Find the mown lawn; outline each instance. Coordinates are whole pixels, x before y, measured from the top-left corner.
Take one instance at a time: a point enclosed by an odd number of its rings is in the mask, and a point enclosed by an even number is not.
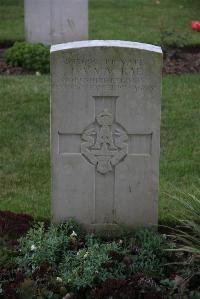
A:
[[[186,39],[187,44],[200,44],[200,34],[197,32],[192,32],[191,27],[191,20],[199,19],[200,4],[200,0],[194,0],[190,1],[186,0],[90,0],[90,8],[89,12],[90,18],[90,39],[117,39],[137,41],[155,44],[161,44],[161,30],[167,30],[171,32],[175,30],[176,34],[172,36],[174,40],[181,40]]]
[[[16,40],[24,40],[24,17],[23,0],[0,0],[0,43],[8,43],[13,42]]]
[[[38,218],[46,218],[50,216],[50,170],[49,147],[49,76],[13,76],[7,77],[0,77],[0,128],[0,152],[1,156],[0,181],[0,209],[6,209],[27,212]],[[163,80],[162,114],[161,141],[160,184],[159,219],[160,223],[169,223],[173,221],[172,213],[178,217],[180,210],[177,204],[168,194],[172,196],[179,190],[182,192],[193,192],[194,186],[198,186],[198,179],[200,172],[199,153],[199,139],[200,133],[199,110],[200,76],[190,75],[185,75],[181,76],[166,76]]]
[[[172,31],[176,29],[176,33],[174,39],[182,40],[182,36],[186,38],[187,44],[200,44],[200,33],[191,31],[191,21],[199,18],[200,4],[200,0],[89,0],[89,39],[116,39],[140,41],[143,42],[156,44],[160,44],[161,29]],[[24,39],[24,13],[23,4],[24,0],[0,0],[0,43]]]
[[[0,188],[0,208],[5,209],[28,212],[35,216],[40,216],[45,217],[49,216],[50,197],[49,188],[50,184],[49,163],[49,77],[43,76],[39,77],[33,76],[23,76],[19,77],[0,77],[0,136],[1,171]]]

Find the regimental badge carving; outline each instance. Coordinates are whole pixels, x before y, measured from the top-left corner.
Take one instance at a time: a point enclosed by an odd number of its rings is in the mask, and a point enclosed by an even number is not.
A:
[[[126,132],[122,127],[122,126],[114,122],[112,114],[105,108],[102,112],[97,115],[96,121],[92,124],[83,132],[81,137],[84,142],[81,145],[81,152],[86,159],[92,164],[96,166],[97,171],[102,174],[106,174],[107,172],[112,171],[114,166],[118,164],[128,153],[128,144],[125,142],[128,140],[128,136]]]

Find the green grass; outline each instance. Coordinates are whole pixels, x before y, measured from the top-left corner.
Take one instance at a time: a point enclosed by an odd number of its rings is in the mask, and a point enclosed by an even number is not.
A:
[[[170,31],[175,30],[179,37],[185,36],[187,39],[187,44],[200,44],[200,34],[197,32],[192,32],[191,27],[191,20],[199,19],[200,4],[200,0],[160,0],[160,4],[156,4],[156,0],[90,0],[90,39],[115,39],[130,40],[156,44],[160,44],[161,28]]]
[[[162,111],[161,136],[161,149],[160,172],[160,195],[159,218],[162,223],[172,221],[171,214],[175,214],[178,218],[180,212],[178,202],[170,198],[168,195],[174,196],[172,195],[182,196],[179,192],[194,193],[197,186],[199,186],[200,168],[200,138],[199,105],[200,83],[200,76],[190,75],[183,75],[181,76],[168,76],[164,77],[163,84]]]
[[[50,171],[49,148],[49,76],[26,76],[0,77],[1,84],[0,89],[1,98],[0,99],[1,122],[0,141],[1,164],[0,209],[7,209],[15,211],[22,211],[30,213],[39,218],[50,217]],[[193,75],[184,75],[182,76],[165,76],[163,82],[162,115],[161,138],[160,186],[159,217],[160,223],[169,223],[173,220],[171,216],[173,212],[177,217],[180,211],[176,202],[165,194],[167,193],[174,195],[174,188],[185,192],[193,192],[193,185],[197,185],[200,172],[199,155],[199,138],[200,134],[199,111],[200,77]]]
[[[0,181],[0,208],[29,212],[35,216],[47,217],[49,214],[50,197],[49,190],[50,183],[49,162],[49,77],[23,76],[19,77],[0,77],[1,86],[0,91],[1,96],[0,107],[1,118],[0,149],[1,156]]]
[[[13,42],[16,40],[24,40],[24,17],[23,0],[0,0],[0,43],[8,43]]]
[[[160,0],[160,4],[156,4],[156,0],[89,0],[89,35],[90,39],[116,39],[140,41],[143,42],[156,44],[160,44],[160,28],[171,31],[175,29],[177,32],[177,37],[186,36],[187,40],[187,44],[200,44],[200,33],[191,31],[191,21],[199,18],[200,4],[200,0]],[[20,40],[24,40],[23,0],[0,0],[0,42]]]

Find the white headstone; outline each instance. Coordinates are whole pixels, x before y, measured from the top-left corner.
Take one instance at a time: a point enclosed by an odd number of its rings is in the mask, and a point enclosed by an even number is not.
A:
[[[49,45],[67,42],[84,40],[88,40],[88,0],[25,0],[25,23],[26,41],[33,43],[41,43]]]
[[[117,224],[124,224],[130,227],[151,225],[157,223],[157,199],[159,176],[160,110],[161,84],[162,52],[160,48],[152,45],[121,41],[84,41],[52,46],[51,51],[51,150],[52,176],[52,207],[53,221],[58,222],[72,217],[83,223],[88,230],[109,229],[115,228]]]

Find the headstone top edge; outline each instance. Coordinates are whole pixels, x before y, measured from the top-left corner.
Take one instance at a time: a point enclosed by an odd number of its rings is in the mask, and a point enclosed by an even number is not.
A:
[[[86,40],[84,41],[78,41],[65,43],[53,45],[51,46],[50,53],[66,50],[82,48],[99,47],[113,47],[130,48],[135,49],[148,51],[161,54],[163,53],[161,47],[149,44],[128,41],[116,40]]]

